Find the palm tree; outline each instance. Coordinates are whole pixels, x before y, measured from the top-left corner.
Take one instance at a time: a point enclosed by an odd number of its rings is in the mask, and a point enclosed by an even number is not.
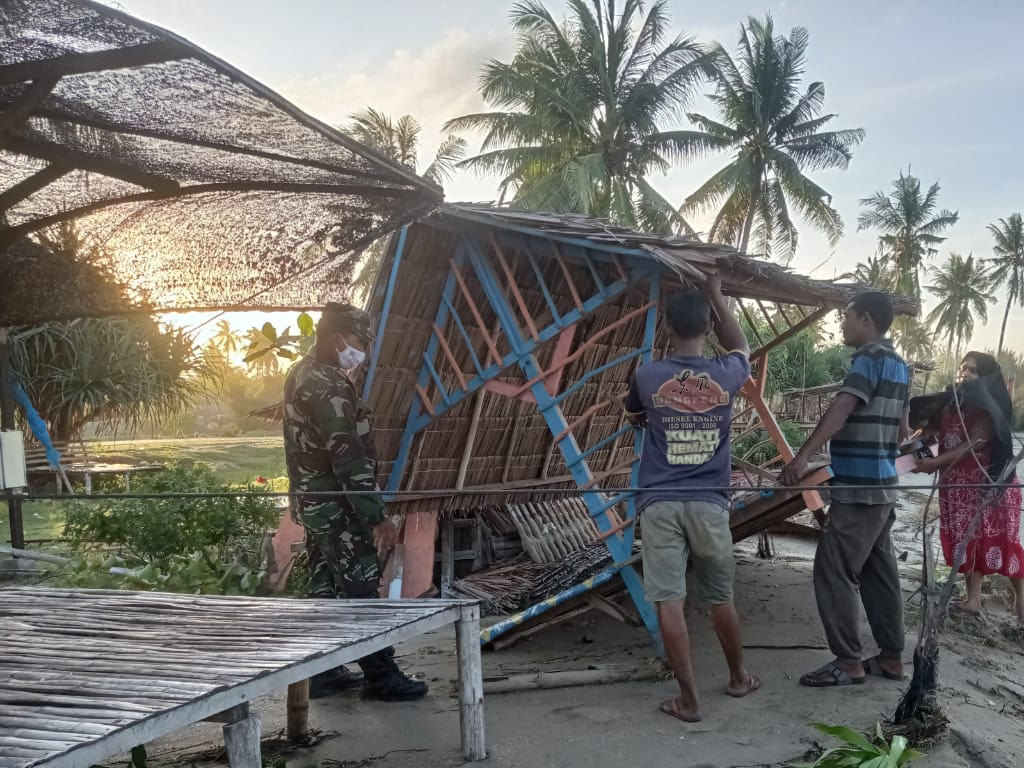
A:
[[[952,252],[944,266],[932,270],[933,284],[926,287],[940,300],[938,304],[927,317],[940,338],[944,336],[948,343],[948,353],[954,365],[959,359],[963,343],[973,336],[976,315],[984,324],[988,318],[987,312],[988,304],[996,300],[991,294],[991,277],[983,264],[976,262],[970,254],[965,258]]]
[[[905,359],[911,362],[929,362],[935,358],[934,347],[935,333],[925,322],[915,318],[909,318],[899,326],[895,333],[896,341]]]
[[[647,180],[651,173],[665,173],[690,144],[689,132],[672,129],[701,82],[713,75],[713,56],[692,37],[680,35],[668,40],[668,0],[655,0],[646,13],[642,0],[625,0],[619,15],[614,0],[568,0],[570,16],[560,24],[539,0],[522,0],[514,5],[510,20],[518,35],[518,50],[510,62],[491,60],[481,74],[481,93],[493,111],[465,115],[449,121],[446,127],[456,132],[477,131],[485,133],[480,154],[462,161],[458,166],[500,175],[499,195],[529,209],[580,213],[605,218],[625,227],[663,233],[688,228],[678,211]]]
[[[268,376],[280,371],[280,361],[278,355],[272,353],[268,354],[254,355],[254,351],[268,347],[271,343],[265,331],[253,327],[246,333],[245,338],[249,352],[246,359],[246,364],[257,377]]]
[[[240,350],[241,346],[241,338],[232,328],[228,320],[222,319],[217,322],[216,327],[216,332],[211,338],[212,345],[222,354],[224,358],[228,358]]]
[[[895,280],[893,287],[897,292],[919,298],[921,294],[919,272],[926,259],[938,254],[937,246],[946,239],[938,235],[958,221],[958,213],[945,209],[935,212],[940,188],[937,181],[922,195],[920,179],[901,172],[898,179],[893,182],[893,191],[887,195],[880,190],[859,202],[865,207],[858,219],[858,230],[876,229],[882,232],[879,238],[880,246]]]
[[[682,144],[685,154],[702,154],[712,151],[733,152],[733,160],[686,199],[683,211],[696,212],[719,209],[708,236],[713,240],[734,244],[744,253],[753,234],[759,249],[788,260],[796,250],[799,235],[790,212],[793,207],[813,226],[824,233],[834,245],[843,233],[843,221],[831,204],[831,195],[807,176],[805,172],[835,168],[846,169],[854,147],[864,139],[864,129],[822,130],[837,115],[821,113],[826,92],[823,82],[813,82],[801,93],[809,35],[805,28],[795,27],[788,38],[775,36],[771,15],[763,21],[751,17],[741,28],[737,59],[733,59],[719,44],[714,51],[718,62],[715,93],[711,97],[719,116],[717,121],[696,113],[688,117],[701,130],[690,132]]]
[[[418,160],[420,125],[410,114],[403,115],[396,121],[382,112],[369,107],[350,115],[351,122],[341,128],[351,136],[383,153],[388,157],[412,169],[417,170]],[[421,174],[428,181],[441,185],[449,179],[455,168],[456,163],[465,156],[467,141],[451,133],[444,139],[436,152],[433,160]]]
[[[1000,219],[998,224],[989,224],[988,229],[995,241],[993,248],[996,258],[989,260],[992,266],[991,276],[994,287],[1007,286],[1008,294],[1000,335],[997,356],[1002,354],[1007,323],[1010,310],[1014,304],[1024,306],[1024,221],[1019,213],[1014,213],[1007,219]]]
[[[394,120],[387,114],[369,107],[350,115],[350,124],[338,127],[361,142],[374,148],[388,157],[412,169],[417,170],[421,125],[410,115],[406,114]],[[457,163],[465,157],[468,142],[456,135],[451,134],[444,138],[437,150],[433,159],[421,175],[439,186],[448,181]],[[387,238],[380,238],[367,248],[361,269],[352,284],[355,293],[365,298],[379,270],[384,255]]]
[[[860,285],[867,286],[884,291],[891,291],[894,280],[888,264],[882,255],[869,256],[865,262],[859,262],[853,272],[842,275],[840,279],[851,279]]]

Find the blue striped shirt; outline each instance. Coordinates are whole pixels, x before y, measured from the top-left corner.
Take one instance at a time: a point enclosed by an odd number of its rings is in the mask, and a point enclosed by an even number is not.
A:
[[[855,353],[850,370],[840,391],[857,397],[861,402],[832,439],[830,445],[832,468],[835,474],[832,499],[839,502],[870,505],[896,502],[898,475],[895,465],[899,444],[899,433],[903,415],[908,402],[910,375],[909,368],[887,339],[866,344]],[[857,486],[886,486],[880,489]]]

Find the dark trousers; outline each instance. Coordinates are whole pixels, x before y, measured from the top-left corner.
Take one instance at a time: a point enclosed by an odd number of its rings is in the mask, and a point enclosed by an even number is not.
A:
[[[863,659],[859,628],[858,590],[875,641],[882,652],[902,653],[905,637],[903,604],[898,565],[890,534],[895,515],[895,504],[871,505],[833,503],[816,552],[813,578],[818,609],[830,649],[838,659],[853,662]]]

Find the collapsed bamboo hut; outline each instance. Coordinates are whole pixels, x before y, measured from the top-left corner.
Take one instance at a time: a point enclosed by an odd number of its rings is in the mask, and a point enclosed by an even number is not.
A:
[[[735,416],[745,428],[765,428],[778,446],[781,461],[793,456],[763,396],[767,355],[785,340],[847,305],[859,286],[805,278],[784,267],[688,236],[661,236],[628,231],[582,216],[535,213],[484,205],[446,204],[393,236],[370,301],[370,312],[379,318],[379,333],[363,388],[373,412],[379,476],[395,509],[408,515],[404,594],[416,595],[429,588],[433,574],[437,516],[522,501],[524,491],[578,490],[616,565],[633,557],[635,511],[631,493],[617,490],[636,485],[636,435],[609,398],[624,392],[635,366],[667,353],[668,339],[657,308],[667,294],[687,284],[701,284],[712,271],[721,275],[724,290],[753,327],[768,327],[751,341],[753,372]],[[779,491],[772,500],[761,495],[737,500],[733,522],[738,537],[750,535],[804,508],[823,508],[819,494]],[[651,626],[635,574],[629,566],[621,574],[647,624]],[[755,466],[740,468],[740,484],[759,485],[775,474]],[[920,309],[914,300],[894,296],[897,313],[914,315]]]

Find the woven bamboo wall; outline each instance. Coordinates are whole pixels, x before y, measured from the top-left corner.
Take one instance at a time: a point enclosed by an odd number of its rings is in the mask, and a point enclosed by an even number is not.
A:
[[[385,484],[399,450],[418,376],[451,264],[462,238],[471,238],[503,287],[524,338],[531,334],[501,262],[504,257],[527,311],[537,330],[551,324],[551,311],[527,253],[531,254],[561,317],[598,292],[592,269],[606,286],[616,281],[631,267],[661,267],[661,297],[683,285],[681,279],[719,271],[726,295],[806,307],[844,308],[858,286],[810,280],[783,267],[737,254],[734,250],[688,238],[665,238],[616,230],[594,220],[460,205],[443,207],[440,212],[409,227],[371,395],[381,483]],[[406,512],[463,509],[524,499],[515,488],[576,486],[568,479],[566,466],[536,405],[482,390],[430,423],[414,440],[400,490],[439,491],[438,496],[396,504]],[[578,322],[569,356],[611,324],[637,313],[601,337],[564,368],[559,391],[579,381],[588,372],[643,345],[645,313],[639,310],[649,301],[649,282],[643,281],[605,303]],[[468,265],[460,269],[480,323],[460,290],[455,291],[452,302],[482,366],[491,363],[486,336],[490,333],[502,357],[511,351],[481,286]],[[623,392],[638,361],[634,359],[599,374],[560,404],[569,424],[608,396]],[[622,414],[609,404],[573,433],[584,450],[622,427]],[[634,448],[631,434],[590,455],[588,462],[595,476],[629,460]],[[466,381],[478,373],[464,338],[450,317],[441,331]],[[479,494],[456,496],[442,492],[458,487],[459,471],[478,398],[482,398],[477,435],[461,487],[480,490]],[[370,312],[379,316],[398,241],[394,236],[374,290]],[[612,262],[595,259],[588,265],[573,242],[622,248]],[[460,379],[440,349],[433,360],[447,391],[460,389]],[[535,356],[542,370],[549,370],[558,336],[542,345]],[[526,383],[517,366],[511,367],[498,380],[514,387]],[[602,487],[623,487],[628,481],[627,468],[601,482]],[[667,349],[667,336],[660,326],[653,356],[660,359]],[[897,312],[912,315],[918,305],[896,296]],[[426,390],[435,405],[440,398],[432,381]]]

